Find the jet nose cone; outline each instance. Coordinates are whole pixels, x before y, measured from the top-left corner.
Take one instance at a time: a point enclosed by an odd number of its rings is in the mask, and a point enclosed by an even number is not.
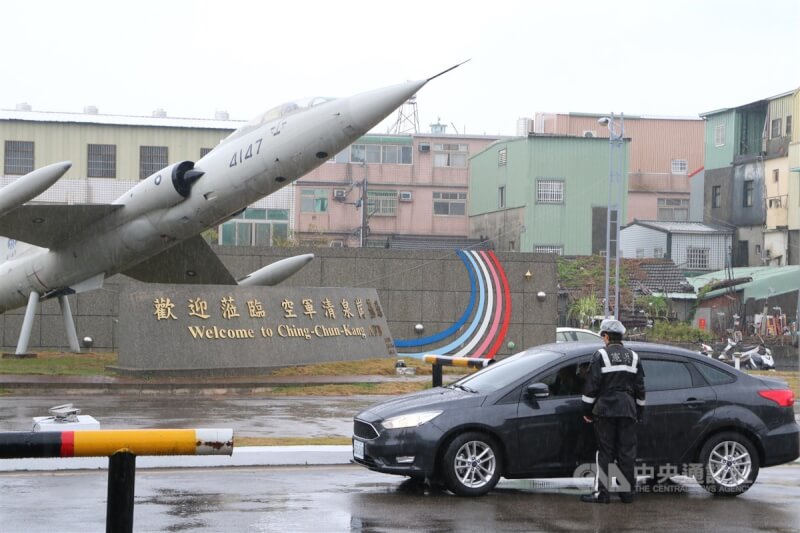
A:
[[[368,131],[388,116],[426,84],[428,80],[416,80],[359,94],[350,97],[349,108],[350,124],[354,129],[364,132]]]

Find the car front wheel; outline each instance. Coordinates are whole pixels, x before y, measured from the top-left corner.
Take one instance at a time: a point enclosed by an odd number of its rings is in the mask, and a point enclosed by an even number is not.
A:
[[[741,434],[730,432],[725,432],[714,436],[706,442],[701,451],[700,457],[703,467],[702,471],[703,479],[697,480],[709,493],[727,496],[736,496],[747,491],[757,478],[759,470],[759,460],[757,452],[751,441]]]
[[[463,496],[483,496],[495,487],[500,478],[502,461],[500,448],[492,437],[476,432],[468,432],[457,436],[448,446],[444,455],[443,476],[447,488],[456,495]]]

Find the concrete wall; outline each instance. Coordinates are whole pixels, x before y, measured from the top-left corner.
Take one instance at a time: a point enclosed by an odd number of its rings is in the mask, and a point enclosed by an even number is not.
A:
[[[283,284],[293,287],[357,287],[376,288],[392,334],[395,340],[415,338],[414,325],[421,322],[425,328],[424,336],[431,335],[453,324],[467,307],[470,291],[469,276],[463,264],[455,253],[437,252],[408,252],[380,249],[334,248],[293,248],[215,247],[222,260],[238,279],[262,266],[288,256],[311,252],[317,258]],[[508,354],[507,343],[512,340],[518,348],[554,341],[557,315],[556,266],[554,256],[547,254],[515,253],[497,253],[498,258],[508,278],[512,304],[511,322],[498,355]],[[70,297],[79,339],[90,335],[94,340],[94,351],[117,350],[119,341],[119,315],[120,293],[126,291],[128,277],[116,276],[107,281],[103,289]],[[68,349],[57,301],[45,301],[35,319],[29,349]],[[25,309],[17,309],[0,316],[3,346],[7,352],[15,348]],[[542,290],[547,296],[541,302],[535,295]],[[527,281],[525,275],[529,270],[533,274]]]

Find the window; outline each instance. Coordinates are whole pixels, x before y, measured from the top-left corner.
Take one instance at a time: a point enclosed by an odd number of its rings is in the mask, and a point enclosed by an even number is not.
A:
[[[395,216],[397,209],[397,192],[395,191],[367,190],[367,212],[369,216]]]
[[[563,246],[545,245],[536,245],[535,248],[535,253],[541,253],[550,254],[563,255]]]
[[[663,258],[664,256],[664,252],[662,247],[655,247],[653,250],[653,257],[656,258]]]
[[[687,260],[686,265],[688,269],[709,269],[709,258],[710,248],[704,248],[688,246],[686,254]]]
[[[782,118],[776,118],[771,121],[771,138],[777,138],[781,136],[782,132]]]
[[[541,379],[541,382],[547,384],[550,391],[550,396],[573,396],[582,394],[586,372],[590,363],[583,363],[579,366],[578,364],[572,364],[562,367],[557,371]],[[595,338],[593,340],[597,341],[599,339]]]
[[[644,248],[637,248],[636,251],[636,257],[637,259],[641,259],[645,257],[645,253]]]
[[[468,144],[434,144],[434,167],[451,167],[466,168],[468,155]]]
[[[412,147],[404,145],[357,144],[353,144],[350,148],[349,159],[350,163],[393,164],[412,164]],[[338,163],[347,162],[347,152],[346,150],[334,156],[334,161]]]
[[[502,186],[498,188],[498,208],[504,208],[506,205],[506,193],[505,186]]]
[[[721,186],[712,186],[712,196],[711,200],[712,208],[719,208],[721,205]]]
[[[688,164],[687,160],[683,159],[673,159],[671,162],[671,174],[688,174]]]
[[[753,207],[753,196],[754,184],[753,180],[745,180],[743,184],[743,207]]]
[[[110,178],[116,178],[116,146],[103,144],[89,144],[88,148],[87,165],[88,169],[87,173],[88,177]]]
[[[200,158],[204,157],[205,156],[213,150],[213,148],[200,148]]]
[[[405,145],[382,145],[382,162],[385,164],[403,164],[408,165],[412,164],[412,147]]]
[[[682,362],[662,360],[643,359],[641,362],[645,376],[645,389],[647,392],[656,391],[671,390],[692,388],[692,378],[691,373],[687,366]]]
[[[775,168],[777,169],[773,169],[772,173],[774,182],[778,182],[779,180],[779,169]]]
[[[303,189],[301,192],[301,201],[300,208],[301,212],[327,212],[328,202],[328,189]]]
[[[505,166],[507,163],[507,150],[508,149],[504,148],[498,151],[498,166]]]
[[[168,164],[168,148],[160,146],[140,146],[140,170],[139,174],[140,179],[144,179],[167,166]]]
[[[720,147],[725,145],[725,141],[726,131],[725,124],[720,124],[715,127],[714,138],[714,142],[716,147]]]
[[[792,117],[793,116],[789,115],[786,118],[786,135],[787,137],[791,137],[792,133]]]
[[[463,192],[433,192],[433,199],[434,215],[453,216],[463,216],[466,212],[466,203],[467,193]]]
[[[542,179],[537,180],[536,189],[536,203],[542,203],[561,204],[564,200],[563,194],[564,190],[564,182],[560,180],[555,180]]]
[[[673,198],[658,198],[657,203],[658,207],[657,220],[662,221],[687,221],[689,217],[689,199]]]
[[[34,170],[34,142],[26,141],[5,141],[5,152],[4,173],[7,175],[24,175]]]
[[[695,362],[693,362],[694,366],[710,385],[720,385],[734,382],[737,379],[732,375],[724,371],[706,364]]]

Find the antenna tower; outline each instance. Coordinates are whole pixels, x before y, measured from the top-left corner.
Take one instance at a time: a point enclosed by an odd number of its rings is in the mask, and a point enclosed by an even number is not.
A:
[[[419,133],[419,122],[416,99],[416,94],[404,102],[398,111],[396,121],[388,128],[387,133],[392,134],[415,134]]]

